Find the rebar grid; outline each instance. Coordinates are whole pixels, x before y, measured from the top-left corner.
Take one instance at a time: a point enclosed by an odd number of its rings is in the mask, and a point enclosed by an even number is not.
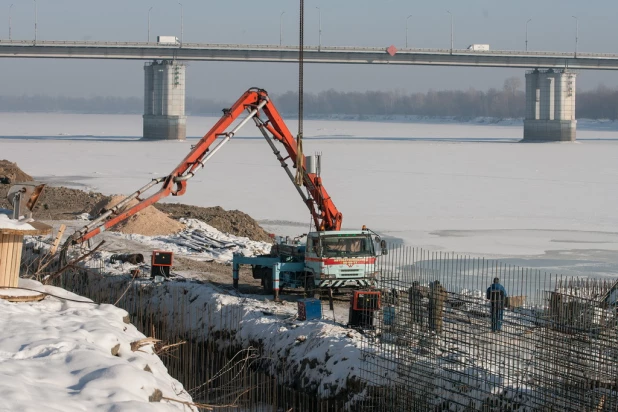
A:
[[[366,397],[361,410],[384,411],[523,411],[547,410],[574,411],[612,411],[618,409],[618,334],[616,308],[606,305],[602,299],[614,285],[614,281],[570,278],[505,264],[497,261],[407,247],[396,247],[379,261],[382,295],[381,309],[373,314],[373,327],[364,333],[362,349],[366,362],[360,365]],[[498,328],[500,307],[499,300],[492,306],[486,294],[495,277],[507,292],[502,324]],[[440,283],[446,294],[441,293],[435,281]]]

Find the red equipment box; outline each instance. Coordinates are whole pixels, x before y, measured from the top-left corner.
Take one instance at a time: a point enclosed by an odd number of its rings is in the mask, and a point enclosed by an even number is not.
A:
[[[155,278],[155,276],[163,276],[164,278],[168,278],[170,274],[170,270],[173,262],[173,252],[165,251],[153,251],[151,261],[151,278]]]
[[[173,260],[173,252],[165,251],[152,251],[152,257],[151,266],[172,266]]]

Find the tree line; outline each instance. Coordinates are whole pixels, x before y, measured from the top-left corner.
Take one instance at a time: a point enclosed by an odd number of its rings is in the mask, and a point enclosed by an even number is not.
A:
[[[525,96],[520,78],[514,77],[506,80],[502,89],[492,88],[486,91],[482,91],[471,89],[462,91],[452,90],[439,91],[431,90],[425,93],[406,93],[399,91],[342,92],[333,90],[305,94],[304,105],[306,115],[318,117],[337,115],[355,116],[361,119],[365,116],[375,116],[412,115],[433,117],[448,116],[471,118],[475,117],[522,118],[525,114]],[[143,99],[135,97],[93,97],[87,98],[36,96],[0,96],[0,112],[57,112],[80,113],[121,114],[143,114]],[[576,114],[578,118],[603,119],[618,119],[618,89],[612,89],[602,85],[593,90],[577,92]],[[186,112],[190,115],[219,115],[224,107],[228,107],[233,103],[219,100],[186,97]],[[297,114],[298,97],[296,92],[289,92],[272,96],[276,105],[283,114],[290,116]]]

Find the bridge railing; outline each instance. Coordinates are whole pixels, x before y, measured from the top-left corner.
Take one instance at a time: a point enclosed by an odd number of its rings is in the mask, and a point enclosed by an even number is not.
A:
[[[0,46],[35,46],[40,47],[44,46],[59,47],[83,47],[100,48],[104,47],[182,49],[209,49],[250,50],[263,50],[293,52],[298,51],[298,46],[294,45],[243,44],[201,43],[164,44],[154,42],[92,41],[53,41],[47,40],[43,41],[25,40],[0,40]],[[428,54],[479,55],[504,56],[556,57],[579,58],[593,58],[618,59],[618,54],[610,53],[586,53],[578,52],[576,56],[574,52],[538,51],[501,50],[476,51],[465,49],[455,49],[417,48],[402,48],[397,50],[397,54]],[[322,53],[337,52],[360,53],[385,53],[387,47],[328,46],[305,46],[305,51]]]

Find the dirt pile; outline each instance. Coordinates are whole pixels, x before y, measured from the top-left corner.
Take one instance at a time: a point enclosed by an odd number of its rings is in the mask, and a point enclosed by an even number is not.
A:
[[[220,207],[205,207],[191,206],[180,204],[171,204],[162,203],[153,205],[159,210],[175,218],[192,218],[200,220],[212,226],[221,231],[229,233],[238,236],[248,237],[248,239],[270,242],[271,240],[268,233],[252,218],[248,215],[240,211],[236,210],[228,211]]]
[[[125,233],[134,233],[152,236],[159,235],[165,235],[177,232],[183,229],[183,225],[167,216],[175,218],[193,218],[201,220],[221,231],[255,240],[270,242],[269,234],[253,219],[248,215],[237,210],[227,211],[220,207],[201,207],[179,204],[155,204],[123,223],[116,226],[115,230]],[[97,192],[86,192],[82,190],[59,187],[46,186],[43,191],[33,212],[34,218],[42,220],[71,220],[84,213],[95,215],[103,208],[113,207],[123,196],[110,197]],[[13,183],[23,181],[33,181],[32,177],[25,173],[14,163],[4,160],[0,160],[0,208],[12,209],[6,197],[11,184],[3,184],[2,178],[6,177]]]
[[[174,234],[184,229],[184,225],[177,221],[172,219],[162,212],[150,206],[115,226],[110,230],[128,234],[137,234],[149,236],[157,236]],[[108,199],[104,199],[93,207],[90,211],[91,216],[95,217],[99,215],[102,211],[109,210],[125,198],[123,195],[115,195]],[[134,199],[122,210],[126,210],[139,202]]]
[[[54,187],[46,186],[43,191],[33,211],[33,215],[36,219],[49,220],[62,220],[73,219],[77,216],[90,210],[94,204],[108,197],[98,193],[88,193],[81,190],[65,188],[66,187]],[[13,209],[6,196],[13,183],[32,181],[32,177],[20,169],[17,164],[6,160],[0,160],[0,208]]]
[[[0,183],[5,184],[9,184],[19,182],[24,182],[33,181],[32,177],[24,172],[18,167],[16,163],[13,163],[7,160],[0,160]]]

